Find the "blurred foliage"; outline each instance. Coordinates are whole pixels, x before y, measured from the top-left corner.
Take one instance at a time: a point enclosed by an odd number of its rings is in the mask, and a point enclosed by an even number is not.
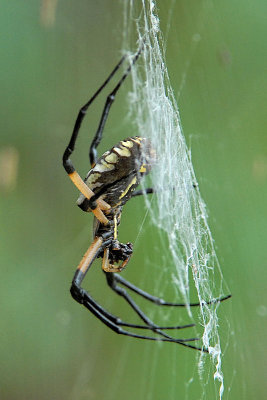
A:
[[[204,391],[197,379],[189,385],[190,376],[197,377],[196,353],[178,346],[141,342],[116,336],[71,299],[69,287],[77,263],[90,242],[92,218],[75,207],[77,192],[67,178],[61,165],[61,157],[70,135],[79,108],[100,85],[120,56],[122,32],[122,7],[120,3],[108,1],[19,1],[2,1],[1,14],[1,106],[0,167],[3,175],[0,179],[1,201],[1,360],[0,399],[137,399],[165,399],[184,398],[209,400],[217,398],[213,384],[206,384]],[[210,221],[225,279],[234,297],[220,308],[222,340],[226,348],[224,362],[226,399],[263,399],[267,389],[263,374],[266,357],[264,346],[267,326],[266,282],[267,268],[266,239],[267,149],[265,108],[267,83],[266,67],[266,2],[230,1],[218,2],[214,1],[158,0],[163,35],[167,38],[166,61],[180,109],[183,127],[203,196],[207,204]],[[125,211],[120,231],[122,241],[134,241],[135,254],[125,275],[132,281],[154,292],[164,283],[157,281],[157,238],[157,234],[146,220],[141,235],[139,231],[145,215],[142,199],[134,199]],[[121,139],[135,133],[128,127],[126,99],[130,86],[130,79],[122,90],[112,110],[100,151],[104,151]],[[85,122],[73,161],[84,176],[88,169],[88,146],[98,122],[105,98],[105,94],[95,102]],[[94,267],[87,282],[92,294],[116,314],[125,315],[128,309],[107,290],[99,268]]]

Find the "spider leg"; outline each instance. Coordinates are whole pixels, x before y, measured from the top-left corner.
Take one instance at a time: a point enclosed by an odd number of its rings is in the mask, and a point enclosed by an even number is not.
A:
[[[116,281],[144,298],[152,302],[157,305],[165,306],[184,307],[188,306],[189,305],[191,307],[195,307],[200,306],[200,303],[191,303],[187,304],[181,303],[168,302],[163,299],[154,296],[148,293],[124,279],[121,275],[115,274],[115,277]],[[232,295],[228,295],[206,302],[207,306],[208,305],[221,302],[226,300],[230,298],[231,296]]]
[[[90,99],[80,110],[77,117],[72,134],[70,141],[67,147],[63,156],[63,164],[66,170],[69,169],[74,168],[72,163],[70,159],[69,158],[72,153],[74,150],[77,138],[79,133],[80,127],[84,118],[89,107],[96,98],[104,88],[109,82],[118,69],[119,69],[125,58],[125,56],[123,56],[115,67],[112,71],[108,77],[100,87]]]
[[[76,171],[70,157],[74,150],[76,142],[82,122],[84,118],[89,107],[102,90],[108,84],[110,80],[116,72],[120,67],[125,58],[126,57],[122,57],[111,73],[105,81],[90,99],[80,110],[77,117],[72,134],[70,141],[64,152],[63,157],[63,165],[67,173],[74,184],[84,196],[89,199],[95,194],[88,187],[80,176]],[[97,202],[99,207],[92,210],[97,219],[103,223],[107,225],[108,221],[101,210],[106,210],[110,208],[110,207],[107,203],[100,199]]]
[[[90,146],[89,155],[90,161],[92,166],[94,166],[97,160],[97,151],[96,149],[100,142],[102,138],[103,130],[109,113],[111,106],[115,99],[115,97],[122,84],[129,74],[130,74],[132,66],[133,66],[139,57],[142,51],[143,47],[142,45],[135,55],[132,61],[119,81],[107,98],[105,104],[100,121],[98,128]]]
[[[101,188],[99,189],[97,193],[93,195],[90,199],[86,201],[85,206],[85,208],[89,208],[93,211],[96,207],[99,197],[106,193],[108,190],[117,184],[124,179],[125,179],[126,176],[123,176],[119,179],[118,179],[111,183],[103,184]],[[129,178],[135,174],[135,171],[133,171],[133,173],[128,175]]]
[[[176,339],[168,336],[159,338],[142,335],[140,335],[124,330],[121,326],[125,325],[125,326],[142,329],[143,327],[139,325],[129,324],[125,323],[111,314],[98,304],[81,286],[81,284],[87,272],[98,255],[103,249],[109,245],[111,239],[106,240],[101,237],[95,237],[94,241],[86,252],[76,270],[72,283],[70,291],[72,296],[78,303],[82,304],[108,327],[117,333],[137,338],[158,341],[165,341],[172,342],[201,351],[207,352],[207,350],[187,343],[187,342],[196,339],[181,340],[183,339]],[[148,329],[154,330],[154,327]]]
[[[81,261],[78,266],[74,276],[71,288],[71,293],[75,300],[84,305],[84,296],[92,305],[92,306],[112,322],[118,325],[122,325],[135,328],[143,329],[151,329],[146,326],[137,325],[133,324],[129,324],[116,317],[97,304],[85,290],[81,288],[81,284],[85,276],[93,262],[96,258],[99,253],[103,248],[107,248],[109,241],[103,242],[102,237],[96,237],[91,245],[84,255]],[[166,327],[166,329],[180,329],[190,327],[194,325],[192,324],[179,327]]]
[[[137,305],[133,300],[126,290],[120,287],[116,284],[116,279],[113,273],[107,273],[106,276],[108,285],[118,294],[124,298],[131,307],[146,324],[156,333],[164,337],[164,338],[173,339],[172,337],[161,331],[159,327],[153,323]],[[178,339],[180,343],[191,341],[200,340],[197,338],[193,338],[189,339]]]
[[[71,293],[74,299],[84,306],[102,322],[116,333],[136,338],[157,341],[161,341],[177,343],[187,347],[208,353],[207,349],[195,346],[186,342],[191,340],[190,339],[186,340],[177,339],[170,337],[151,337],[149,336],[136,334],[132,332],[127,331],[120,327],[124,325],[124,324],[120,319],[118,319],[106,311],[103,307],[99,306],[93,298],[85,290],[80,287],[80,278],[77,273],[73,280],[71,288]],[[125,324],[125,326],[133,327],[134,328],[138,328],[139,326],[129,324]]]
[[[140,329],[153,330],[155,329],[153,326],[147,325],[142,325],[127,323],[123,321],[118,319],[120,321],[116,324],[126,327],[132,327],[130,328]],[[193,323],[191,324],[182,325],[174,326],[161,326],[155,325],[156,329],[164,330],[177,330],[184,329],[188,328],[195,327],[195,324]]]
[[[82,292],[79,302],[82,304],[93,314],[102,322],[116,333],[131,337],[142,339],[157,341],[171,342],[179,344],[183,346],[208,353],[207,349],[194,346],[182,341],[179,339],[163,337],[153,337],[142,335],[137,334],[125,330],[111,320],[96,307],[94,306],[95,302],[87,292],[80,288]]]
[[[155,193],[155,190],[152,188],[144,188],[146,189],[137,190],[133,192],[132,197],[136,196],[140,196],[141,195]]]
[[[81,298],[84,296],[85,292],[84,290],[80,288],[81,283],[85,276],[90,266],[96,257],[101,248],[101,241],[96,239],[89,248],[85,254],[77,269],[74,279],[74,287],[71,288],[72,295],[74,294],[75,299],[79,302],[81,302]],[[94,308],[95,308],[106,317],[117,325],[130,327],[140,329],[154,329],[150,326],[144,325],[131,324],[123,321],[119,318],[113,315],[107,311],[91,298],[86,291],[87,296],[90,300]],[[178,326],[156,327],[162,329],[182,329],[192,327],[196,324],[186,324],[188,325]]]
[[[153,330],[154,328],[150,326],[146,325],[141,325],[128,323],[115,316],[106,310],[93,299],[85,290],[80,287],[80,282],[76,281],[72,290],[75,300],[84,305],[88,308],[82,298],[86,298],[86,301],[90,302],[90,303],[97,311],[108,319],[116,325],[121,326],[132,328],[139,329]],[[188,325],[170,326],[157,326],[158,329],[174,330],[176,329],[178,330],[193,327],[196,325],[194,324],[186,324]]]

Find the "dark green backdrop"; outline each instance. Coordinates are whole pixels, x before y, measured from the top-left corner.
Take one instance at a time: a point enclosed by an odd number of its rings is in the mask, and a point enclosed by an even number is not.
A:
[[[1,52],[1,133],[0,138],[1,174],[6,174],[7,162],[13,167],[19,159],[16,184],[1,182],[1,268],[0,291],[1,300],[0,345],[1,351],[0,398],[5,399],[151,399],[160,400],[171,399],[216,399],[212,375],[204,390],[198,382],[195,352],[177,346],[140,342],[117,336],[74,302],[69,295],[69,286],[77,263],[91,240],[91,216],[83,214],[75,205],[77,193],[65,175],[61,163],[61,158],[79,108],[104,79],[119,58],[122,34],[122,5],[113,1],[71,0],[58,2],[54,24],[44,15],[40,18],[42,4],[37,1],[2,1],[0,30]],[[175,2],[158,0],[163,33],[167,35],[167,65],[178,102],[187,143],[191,147],[194,166],[210,217],[209,221],[215,239],[224,276],[234,297],[220,308],[222,342],[224,346],[225,399],[264,399],[267,390],[263,374],[266,357],[267,306],[266,301],[266,194],[267,168],[266,105],[266,1],[195,1],[179,0]],[[157,275],[152,266],[154,241],[153,230],[145,225],[142,237],[137,240],[135,255],[126,273],[132,281],[155,290]],[[134,133],[127,125],[125,100],[130,86],[130,79],[119,96],[107,126],[102,152],[119,140]],[[74,161],[84,175],[88,168],[87,148],[97,124],[105,97],[98,99],[86,121]],[[135,241],[145,212],[142,200],[137,198],[127,209],[120,232],[123,241]],[[93,268],[88,284],[93,295],[119,314],[126,308],[106,290],[99,268]],[[167,33],[167,20],[172,23]],[[195,383],[188,385],[191,375]]]

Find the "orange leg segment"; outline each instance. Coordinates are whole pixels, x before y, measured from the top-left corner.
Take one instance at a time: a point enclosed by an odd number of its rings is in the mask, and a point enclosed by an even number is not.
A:
[[[93,195],[94,197],[94,192],[89,188],[76,171],[75,171],[68,174],[71,180],[81,193],[88,199],[90,199]],[[96,209],[92,210],[92,211],[97,219],[102,223],[106,225],[107,223],[108,225],[108,220],[104,214],[103,214],[102,210],[106,210],[110,209],[110,207],[108,203],[101,199],[98,199],[97,202],[98,205]]]
[[[85,275],[88,269],[94,260],[98,251],[99,250],[103,243],[103,239],[100,237],[96,237],[93,242],[88,249],[84,255],[80,263],[77,268],[77,270],[81,271],[83,275]]]

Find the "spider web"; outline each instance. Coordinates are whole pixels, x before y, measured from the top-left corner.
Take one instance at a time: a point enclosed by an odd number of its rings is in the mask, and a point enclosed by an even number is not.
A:
[[[222,354],[218,327],[219,325],[217,311],[219,304],[207,305],[206,301],[210,301],[221,296],[223,278],[215,251],[213,240],[207,221],[207,215],[204,203],[200,194],[190,156],[182,131],[178,109],[170,83],[168,74],[163,55],[164,43],[160,29],[160,23],[156,8],[156,2],[151,0],[142,0],[142,9],[137,11],[133,1],[124,2],[124,48],[134,48],[133,42],[137,39],[138,45],[145,45],[142,53],[143,63],[142,67],[133,68],[132,73],[133,90],[130,95],[130,112],[135,121],[137,132],[140,136],[144,135],[150,138],[158,156],[156,164],[151,173],[151,177],[156,193],[152,200],[146,195],[146,201],[150,214],[151,220],[167,241],[168,275],[177,293],[177,298],[187,304],[188,314],[191,318],[190,301],[190,281],[193,281],[200,304],[198,319],[203,328],[202,337],[203,346],[209,349],[209,355],[198,353],[198,369],[203,381],[210,379],[211,375],[208,371],[208,378],[203,378],[205,369],[211,370],[214,380],[218,382],[218,398],[222,399],[224,388],[224,381],[222,369]],[[210,363],[211,367],[205,368],[205,363]]]

